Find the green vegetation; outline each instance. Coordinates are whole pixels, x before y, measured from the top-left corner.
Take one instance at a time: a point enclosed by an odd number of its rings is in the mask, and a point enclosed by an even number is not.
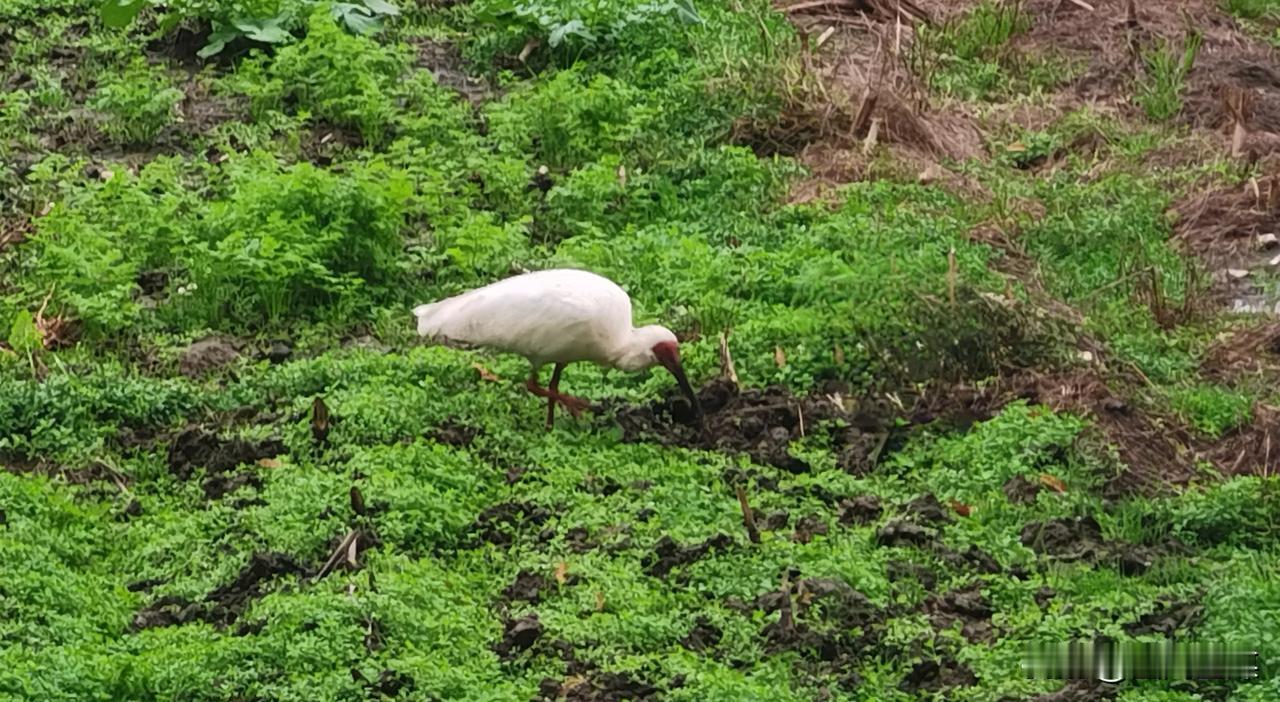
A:
[[[1187,74],[1191,71],[1203,40],[1197,32],[1187,35],[1180,50],[1164,39],[1157,48],[1145,52],[1143,56],[1147,72],[1145,77],[1139,84],[1135,100],[1151,119],[1159,121],[1170,119],[1182,110],[1182,94]]]
[[[1115,99],[1151,120],[1074,106],[1043,120],[1004,120],[1014,106],[1039,105],[1093,58],[1020,45],[1047,16],[1020,2],[979,2],[932,28],[910,28],[898,80],[980,116],[990,158],[936,165],[948,178],[919,178],[910,159],[892,177],[842,184],[814,200],[794,196],[812,175],[807,142],[778,157],[753,152],[749,132],[783,125],[830,60],[767,0],[419,3],[204,0],[12,1],[0,13],[0,486],[0,699],[352,700],[363,699],[959,700],[1032,699],[1063,684],[1025,679],[1020,667],[1025,640],[1201,638],[1258,647],[1264,667],[1280,665],[1280,488],[1264,441],[1276,433],[1267,366],[1247,378],[1210,365],[1222,328],[1257,324],[1214,307],[1195,248],[1173,239],[1170,205],[1212,182],[1236,187],[1261,173],[1221,160],[1152,165],[1161,150],[1192,153],[1190,127],[1175,128],[1199,43],[1146,45],[1147,74]],[[419,345],[409,309],[520,271],[558,266],[589,267],[627,288],[639,322],[660,321],[681,332],[684,361],[697,386],[720,374],[723,331],[743,393],[712,414],[720,446],[692,438],[661,409],[671,378],[572,366],[565,387],[600,402],[599,411],[543,432],[544,406],[520,387],[528,366],[516,357]],[[1253,681],[1125,682],[1116,698],[1128,702],[1277,699],[1280,678]],[[875,158],[932,153],[910,128],[884,123]],[[862,145],[838,134],[812,151],[856,152]],[[745,528],[740,496],[750,504],[758,539]],[[882,36],[894,36],[895,22],[869,14]]]

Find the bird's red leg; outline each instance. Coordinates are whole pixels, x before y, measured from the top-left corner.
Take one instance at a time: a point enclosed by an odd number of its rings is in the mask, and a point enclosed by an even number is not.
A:
[[[553,402],[558,402],[568,410],[573,417],[577,418],[582,412],[590,407],[590,403],[586,400],[559,393],[558,389],[560,376],[566,364],[558,363],[554,368],[548,388],[552,394]],[[549,407],[548,414],[549,427],[552,416],[552,411]]]
[[[539,397],[543,397],[548,399],[547,429],[551,429],[553,424],[554,411],[554,407],[556,400],[556,393],[552,390],[542,388],[538,382],[538,368],[534,367],[526,383],[527,389],[533,394]]]

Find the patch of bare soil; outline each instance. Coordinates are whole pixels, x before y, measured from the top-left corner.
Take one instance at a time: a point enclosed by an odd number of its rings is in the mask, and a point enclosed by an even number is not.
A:
[[[1242,382],[1251,378],[1263,381],[1280,378],[1280,321],[1257,326],[1237,328],[1225,333],[1209,348],[1199,370],[1208,378],[1223,382]]]
[[[1205,456],[1226,475],[1257,475],[1262,476],[1275,475],[1280,467],[1280,408],[1259,404],[1254,407],[1252,422],[1228,433],[1202,450]]]
[[[305,133],[300,148],[304,159],[320,167],[327,167],[342,158],[344,154],[362,148],[365,144],[363,137],[357,130],[325,123],[317,123],[309,132]]]
[[[8,249],[23,243],[32,231],[30,218],[23,216],[13,216],[7,215],[0,218],[0,255]]]
[[[1280,169],[1261,178],[1251,179],[1248,183],[1195,194],[1175,204],[1170,210],[1175,217],[1174,233],[1183,248],[1204,262],[1212,272],[1213,293],[1229,302],[1231,309],[1240,312],[1258,312],[1280,315],[1280,291],[1275,282],[1266,280],[1280,273]]]
[[[1024,5],[1032,20],[1028,30],[1010,41],[1011,50],[1064,59],[1084,68],[1078,77],[1051,101],[1061,113],[1084,105],[1123,116],[1140,117],[1142,112],[1133,101],[1138,82],[1146,77],[1146,56],[1156,50],[1181,51],[1188,29],[1194,29],[1204,39],[1196,60],[1187,77],[1180,120],[1197,129],[1213,133],[1225,153],[1232,141],[1237,120],[1241,127],[1242,149],[1260,157],[1280,147],[1280,77],[1276,72],[1275,50],[1247,35],[1219,4],[1210,0],[1136,2],[1132,0],[1100,0],[1090,3],[1092,10],[1075,3],[1056,0],[1031,0]],[[1236,102],[1244,95],[1244,104]]]
[[[179,369],[182,374],[191,378],[198,378],[228,366],[240,358],[244,345],[235,339],[217,336],[213,336],[196,341],[182,351],[179,357]],[[148,281],[157,285],[159,281]]]
[[[284,443],[277,439],[251,441],[237,437],[225,438],[212,431],[196,426],[187,429],[177,435],[169,446],[168,461],[170,472],[181,479],[188,479],[199,469],[205,469],[206,479],[202,486],[208,499],[218,499],[245,486],[261,487],[262,481],[256,472],[258,462],[286,453]]]
[[[497,90],[485,79],[468,73],[463,59],[456,45],[449,42],[422,37],[410,40],[416,51],[415,68],[430,70],[438,84],[459,94],[475,107],[496,96]]]
[[[836,405],[830,396],[815,394],[809,397],[796,397],[783,387],[739,390],[731,381],[722,378],[713,380],[699,390],[699,401],[705,413],[705,431],[701,431],[689,405],[683,398],[676,398],[646,406],[624,406],[618,410],[616,418],[624,433],[623,440],[631,442],[653,440],[663,444],[715,449],[749,454],[757,463],[796,473],[808,471],[809,465],[789,451],[793,439],[816,432],[832,433],[829,428],[823,429],[823,421],[845,416],[844,410]],[[848,462],[862,465],[870,452],[875,452],[875,445],[862,440],[863,432],[855,427],[832,438],[840,449],[856,444],[867,449],[867,453],[847,455]],[[862,424],[872,431],[885,423],[867,416]]]
[[[184,96],[179,106],[182,113],[181,132],[189,136],[199,136],[207,133],[222,122],[247,120],[249,116],[249,99],[242,96],[231,97],[215,95],[211,92],[209,83],[192,77],[183,87]]]
[[[131,626],[134,631],[157,627],[177,625],[192,621],[204,621],[223,629],[230,625],[247,610],[254,600],[264,595],[269,582],[284,576],[300,576],[306,570],[289,556],[276,553],[255,553],[233,581],[212,590],[201,601],[193,602],[174,596],[165,596],[154,601],[136,613]]]
[[[777,4],[802,34],[802,65],[790,67],[784,92],[788,97],[780,116],[767,124],[744,120],[736,125],[731,139],[763,155],[780,154],[795,156],[810,169],[811,178],[795,185],[790,200],[800,202],[821,199],[832,186],[884,176],[902,176],[902,170],[924,182],[937,182],[972,196],[986,197],[980,185],[942,168],[941,161],[985,158],[985,142],[976,118],[958,106],[929,106],[922,85],[907,67],[905,48],[915,23],[932,21],[964,7],[966,3],[892,2],[885,0],[794,0]]]
[[[1171,554],[1185,553],[1187,547],[1172,539],[1157,545],[1135,544],[1104,539],[1099,524],[1092,516],[1063,518],[1025,524],[1021,534],[1021,542],[1038,554],[1058,561],[1069,562],[1084,562],[1094,564],[1114,564],[1123,575],[1139,575],[1147,571],[1158,558]]]
[[[1096,371],[1084,370],[1072,373],[1040,374],[1028,372],[1004,377],[982,390],[998,397],[1020,398],[1036,404],[1043,404],[1056,411],[1070,411],[1092,419],[1096,430],[1111,445],[1116,448],[1125,470],[1109,478],[1104,487],[1104,495],[1113,496],[1136,493],[1156,493],[1171,485],[1186,484],[1196,477],[1194,441],[1187,429],[1170,418],[1153,416],[1132,405],[1113,391]]]

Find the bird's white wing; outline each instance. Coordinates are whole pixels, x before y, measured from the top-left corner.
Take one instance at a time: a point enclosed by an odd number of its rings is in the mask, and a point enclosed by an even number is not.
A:
[[[515,276],[442,301],[414,308],[420,335],[442,342],[461,342],[524,355],[537,363],[556,361],[568,362],[580,360],[605,361],[631,329],[631,302],[623,290],[607,279],[585,271],[558,269]]]

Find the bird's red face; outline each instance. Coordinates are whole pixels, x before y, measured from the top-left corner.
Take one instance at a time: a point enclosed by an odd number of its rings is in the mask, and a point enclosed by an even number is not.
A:
[[[682,366],[677,343],[670,341],[663,341],[654,345],[651,349],[658,362],[664,366],[676,379],[682,391],[688,398],[692,406],[699,416],[702,414],[701,406],[696,394],[690,384]]]

